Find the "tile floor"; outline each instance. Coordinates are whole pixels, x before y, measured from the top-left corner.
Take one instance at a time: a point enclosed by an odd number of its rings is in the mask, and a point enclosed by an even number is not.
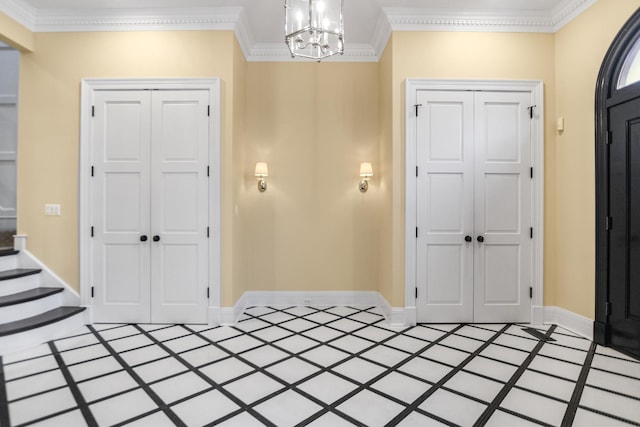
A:
[[[217,327],[181,325],[89,325],[73,335],[24,352],[0,357],[0,425],[5,426],[227,426],[441,426],[640,426],[640,362],[597,345],[551,324],[530,329],[521,325],[420,325],[416,327],[395,328],[388,326],[375,308],[328,307],[324,308],[295,307],[283,308],[254,307],[247,310],[236,327]]]

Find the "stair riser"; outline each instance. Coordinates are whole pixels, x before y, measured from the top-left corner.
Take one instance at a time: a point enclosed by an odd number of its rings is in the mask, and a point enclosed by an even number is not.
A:
[[[7,323],[38,315],[53,309],[62,305],[62,298],[61,294],[50,295],[50,296],[19,304],[4,307],[0,307],[0,324]]]
[[[8,256],[0,257],[0,271],[11,270],[17,268],[17,256],[15,255],[10,255],[12,256]]]
[[[4,296],[18,293],[26,291],[35,288],[39,287],[40,283],[40,275],[37,274],[4,281],[0,281],[0,296]]]
[[[65,336],[81,328],[85,323],[85,311],[58,322],[24,332],[0,337],[0,355],[8,354],[14,352],[27,349],[48,341],[57,339]]]

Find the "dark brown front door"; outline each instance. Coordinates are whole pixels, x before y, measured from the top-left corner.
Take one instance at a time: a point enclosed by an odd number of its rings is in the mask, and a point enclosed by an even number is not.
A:
[[[640,357],[640,97],[609,108],[609,125],[611,138],[609,148],[609,225],[609,296],[610,308],[609,312],[610,344],[617,349]]]

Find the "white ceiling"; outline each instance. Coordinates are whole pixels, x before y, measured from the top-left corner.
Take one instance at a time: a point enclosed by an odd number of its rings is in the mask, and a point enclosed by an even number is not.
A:
[[[283,0],[0,0],[0,10],[34,31],[84,31],[186,29],[210,29],[235,30],[246,57],[250,60],[288,60],[283,33],[284,21]],[[554,32],[598,0],[344,0],[346,60],[374,61],[378,59],[391,31],[414,30]]]

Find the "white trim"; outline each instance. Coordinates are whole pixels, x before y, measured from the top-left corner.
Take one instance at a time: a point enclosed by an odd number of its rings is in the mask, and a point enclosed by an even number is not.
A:
[[[553,31],[557,32],[572,21],[582,13],[597,2],[599,0],[565,0],[552,9],[553,21]]]
[[[91,213],[90,196],[91,144],[90,124],[93,93],[99,90],[165,89],[169,90],[184,89],[209,89],[210,117],[210,133],[209,137],[210,151],[210,188],[209,215],[211,234],[209,241],[209,281],[210,285],[209,314],[212,308],[219,307],[221,299],[221,182],[221,87],[219,78],[191,78],[177,79],[170,79],[82,79],[81,84],[80,162],[79,169],[79,240],[80,296],[82,305],[90,307],[92,302],[90,297],[92,270],[91,272],[92,258],[90,241]]]
[[[166,8],[144,9],[113,9],[39,10],[35,18],[34,27],[35,32],[86,32],[109,31],[153,31],[176,30],[234,30],[242,11],[242,7],[207,7],[197,8]]]
[[[57,322],[16,334],[7,335],[0,338],[0,356],[34,347],[43,343],[67,336],[74,331],[79,330],[86,324],[86,311],[84,311]]]
[[[411,324],[411,311],[401,307],[391,307],[384,297],[379,292],[373,291],[317,291],[313,292],[301,291],[246,291],[233,307],[214,308],[216,314],[220,319],[220,324],[227,325],[236,324],[244,311],[247,307],[258,306],[284,307],[291,306],[305,306],[318,307],[331,306],[378,307],[391,326],[400,326],[415,325],[415,318]]]
[[[230,30],[234,31],[247,61],[291,62],[292,59],[283,43],[256,43],[244,7],[201,7],[129,9],[125,8],[77,9],[35,9],[23,0],[0,0],[0,10],[33,32],[137,31],[182,30]],[[359,45],[347,43],[345,55],[338,58],[334,57],[329,60],[340,62],[377,62],[384,50],[392,31],[532,32],[553,33],[560,30],[598,0],[564,0],[551,10],[505,10],[501,11],[419,8],[382,8],[370,41]]]
[[[537,106],[535,110],[531,136],[534,173],[532,196],[532,225],[534,229],[532,248],[533,259],[532,278],[533,294],[532,307],[543,305],[544,277],[543,255],[544,245],[544,102],[542,81],[471,80],[406,79],[405,96],[405,239],[405,307],[417,307],[415,298],[417,253],[415,234],[417,223],[417,183],[415,173],[415,165],[417,164],[415,111],[414,106],[417,102],[417,90],[470,90],[531,92],[533,104]]]
[[[593,320],[577,314],[560,307],[548,306],[544,308],[544,324],[556,324],[561,327],[591,340],[593,340]]]
[[[16,257],[16,263],[20,268],[37,269],[42,269],[41,273],[38,275],[39,279],[39,287],[46,287],[63,288],[64,292],[61,296],[62,305],[67,306],[80,306],[80,297],[77,291],[55,273],[40,260],[27,250],[27,235],[16,235],[14,238],[14,248],[19,251]]]
[[[460,10],[450,9],[410,8],[383,8],[384,12],[387,16],[393,31],[451,31],[474,32],[535,32],[548,33],[553,32],[553,23],[550,15],[544,11],[521,11],[517,10],[503,11],[468,10],[461,13]]]

